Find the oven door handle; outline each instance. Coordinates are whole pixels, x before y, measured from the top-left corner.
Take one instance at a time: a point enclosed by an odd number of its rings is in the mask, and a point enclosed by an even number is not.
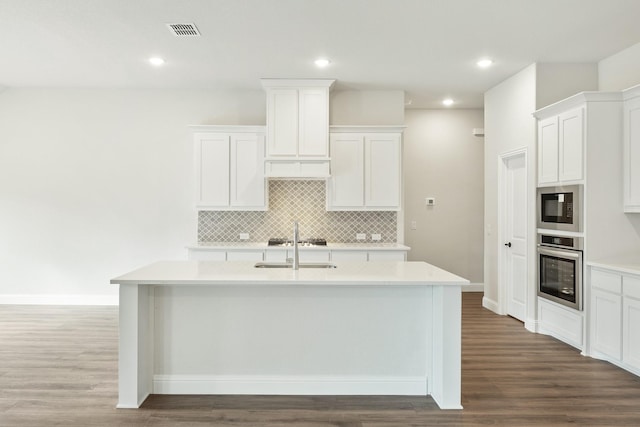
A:
[[[538,252],[539,254],[552,256],[560,258],[566,258],[573,259],[579,261],[582,255],[581,251],[569,250],[556,249],[540,245],[538,245]]]

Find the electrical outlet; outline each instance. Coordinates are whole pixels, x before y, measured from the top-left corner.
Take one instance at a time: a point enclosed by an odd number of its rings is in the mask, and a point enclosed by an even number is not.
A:
[[[413,220],[412,222],[411,220],[411,224],[410,226],[411,230],[416,230],[417,228],[417,221]]]
[[[364,233],[357,233],[356,235],[356,239],[359,240],[366,240],[366,234]]]
[[[240,233],[239,235],[239,239],[242,240],[249,240],[249,233]]]
[[[374,241],[380,241],[381,239],[381,234],[372,234],[371,236],[371,240]]]

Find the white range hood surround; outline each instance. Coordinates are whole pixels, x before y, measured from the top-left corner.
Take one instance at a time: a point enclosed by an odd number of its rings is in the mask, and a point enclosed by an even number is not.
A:
[[[331,79],[262,79],[261,82],[267,93],[267,128],[265,170],[265,177],[270,178],[305,179],[324,179],[330,177],[329,138],[329,92],[335,81]]]

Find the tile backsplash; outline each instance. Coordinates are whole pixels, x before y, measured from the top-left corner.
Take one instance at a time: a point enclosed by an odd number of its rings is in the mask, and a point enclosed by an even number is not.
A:
[[[198,219],[198,242],[232,242],[239,241],[239,233],[249,233],[251,242],[265,242],[271,237],[290,237],[292,233],[292,222],[298,219],[301,238],[326,238],[329,242],[355,243],[357,233],[364,233],[368,236],[366,241],[370,242],[372,233],[381,234],[383,243],[395,243],[397,239],[397,211],[326,211],[325,202],[325,182],[320,180],[269,180],[269,211],[200,211]]]

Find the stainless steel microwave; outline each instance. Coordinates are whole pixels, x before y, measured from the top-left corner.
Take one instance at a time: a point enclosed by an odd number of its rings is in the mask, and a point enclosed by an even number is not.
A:
[[[578,232],[582,232],[583,192],[583,185],[570,185],[572,186],[552,187],[548,187],[538,188],[537,195],[537,227],[543,229]]]

